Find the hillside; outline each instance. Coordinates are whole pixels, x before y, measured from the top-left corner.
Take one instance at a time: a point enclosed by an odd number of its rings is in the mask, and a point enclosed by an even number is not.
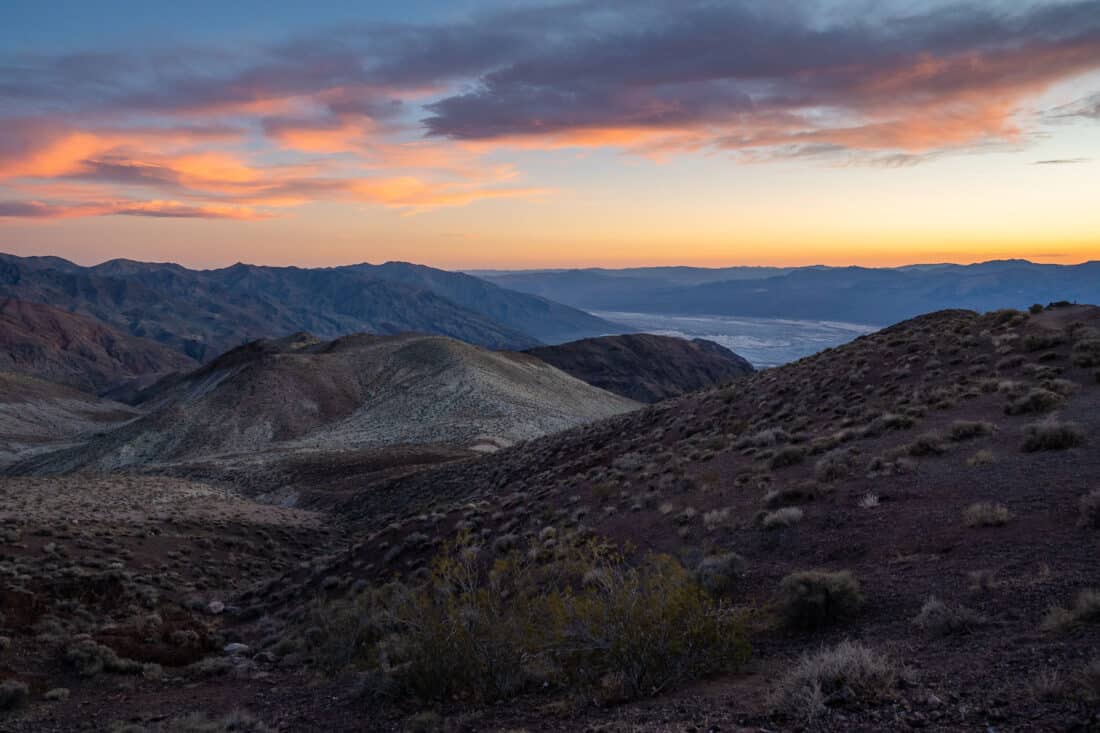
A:
[[[278,340],[253,342],[227,353],[188,375],[167,379],[138,397],[147,415],[80,448],[38,457],[20,471],[53,472],[85,468],[110,471],[234,454],[248,457],[258,452],[345,451],[405,445],[440,445],[484,452],[635,408],[636,403],[591,387],[534,358],[519,354],[487,351],[453,339],[422,335],[383,336],[355,335],[329,342],[301,334]]]
[[[965,265],[926,265],[896,268],[832,267],[803,267],[784,270],[764,268],[648,268],[625,270],[575,270],[548,272],[489,273],[483,276],[501,285],[594,311],[737,316],[841,321],[884,325],[939,309],[957,308],[983,311],[1065,300],[1084,303],[1100,302],[1100,261],[1070,266],[1038,264],[1018,259]]]
[[[140,414],[124,405],[95,397],[64,386],[23,375],[0,372],[0,465],[34,452],[56,448],[89,433],[103,432]]]
[[[718,386],[754,371],[750,363],[733,352],[713,342],[702,339],[691,340],[646,334],[634,334],[586,339],[555,346],[530,349],[528,353],[589,384],[640,402],[652,403],[700,390]]]
[[[201,705],[211,716],[230,716],[244,701],[266,725],[301,731],[515,730],[665,733],[671,730],[1089,730],[1100,723],[1095,669],[1100,637],[1096,608],[1100,457],[1100,308],[1069,306],[1029,313],[944,311],[913,319],[797,362],[743,377],[734,386],[709,389],[535,439],[480,457],[343,487],[325,516],[245,503],[181,502],[216,494],[209,486],[152,476],[7,480],[18,533],[7,560],[11,673],[38,685],[14,731],[65,731],[89,722],[138,721],[150,730]],[[353,352],[414,349],[417,363],[448,364],[455,342],[433,337],[353,338],[329,343],[298,337],[251,345],[149,393],[148,406],[191,398],[237,442],[243,426],[214,408],[244,397],[272,414],[301,415],[301,403],[276,408],[317,374],[337,395],[355,388],[334,364],[358,364]],[[323,487],[345,470],[323,453],[297,478]],[[752,648],[731,648],[727,666],[710,666],[706,653],[743,638]],[[401,369],[409,389],[403,410],[411,410],[423,377]],[[529,357],[488,354],[522,373],[534,368]],[[341,433],[326,426],[279,445],[304,445],[312,437]],[[71,696],[41,703],[41,691],[62,683]],[[197,441],[222,439],[185,422],[182,428]],[[145,496],[157,496],[157,511],[128,512]],[[94,590],[109,582],[128,606]],[[56,527],[61,506],[81,523]],[[335,404],[306,391],[322,413]],[[54,636],[38,633],[55,610]],[[89,657],[109,661],[86,675]]]
[[[0,301],[0,370],[37,377],[92,393],[100,393],[139,378],[150,379],[167,373],[195,368],[196,363],[186,356],[155,342],[121,333],[91,318],[71,313],[40,303],[33,303],[3,297]]]
[[[315,269],[264,267],[240,264],[217,270],[190,270],[177,265],[116,260],[87,268],[55,258],[22,258],[0,254],[0,295],[41,303],[90,316],[118,330],[164,344],[202,362],[248,341],[307,331],[329,339],[360,332],[387,334],[415,331],[444,335],[491,348],[523,349],[541,344],[538,334],[597,335],[621,329],[581,311],[478,281],[465,275],[409,266],[345,267]]]

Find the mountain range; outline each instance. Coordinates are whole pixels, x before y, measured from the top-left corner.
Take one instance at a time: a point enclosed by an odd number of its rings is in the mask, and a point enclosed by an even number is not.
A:
[[[403,263],[311,269],[238,265],[216,270],[191,270],[178,265],[115,260],[87,268],[59,258],[0,255],[0,296],[49,305],[62,310],[91,317],[123,333],[164,344],[197,361],[205,361],[246,342],[304,331],[329,339],[352,333],[392,334],[417,331],[448,336],[491,348],[517,349],[628,330],[574,308],[503,288],[471,276]]]
[[[940,309],[957,308],[985,311],[1011,307],[1018,308],[1064,300],[1085,303],[1100,302],[1100,261],[1069,266],[1038,264],[1022,260],[1002,260],[969,265],[938,264],[888,268],[843,267],[757,268],[637,268],[621,270],[592,269],[547,271],[484,271],[476,274],[500,285],[592,311],[734,316],[846,321],[880,326]]]

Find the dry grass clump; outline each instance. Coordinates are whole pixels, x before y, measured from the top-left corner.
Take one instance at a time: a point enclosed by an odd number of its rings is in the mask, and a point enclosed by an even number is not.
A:
[[[976,612],[961,605],[948,605],[934,596],[930,596],[922,606],[920,613],[913,620],[913,624],[922,630],[937,636],[948,636],[968,633],[986,624],[986,619]]]
[[[83,677],[93,677],[103,672],[110,672],[128,674],[137,674],[142,672],[142,664],[132,660],[120,658],[113,649],[100,644],[91,639],[82,639],[71,644],[65,649],[64,658],[67,665]]]
[[[839,480],[848,476],[851,472],[852,456],[848,449],[832,450],[815,463],[815,476],[817,480],[826,483]]]
[[[1033,352],[1052,348],[1066,342],[1066,334],[1059,332],[1047,332],[1045,333],[1032,333],[1025,336],[1021,341],[1021,345],[1027,352]]]
[[[761,519],[762,527],[766,530],[771,530],[783,528],[791,526],[801,521],[804,517],[804,513],[802,509],[797,507],[785,507],[771,512],[767,512]]]
[[[1027,426],[1025,432],[1025,440],[1022,446],[1023,452],[1033,452],[1049,450],[1064,450],[1082,445],[1085,441],[1085,431],[1079,423],[1049,419],[1042,422],[1032,424]]]
[[[1064,404],[1065,400],[1061,394],[1045,388],[1034,388],[1024,395],[1014,400],[1005,406],[1004,410],[1007,415],[1033,414],[1047,412],[1059,408]]]
[[[967,459],[967,463],[969,466],[974,467],[990,465],[996,462],[996,458],[993,452],[986,449],[978,451]]]
[[[908,455],[915,457],[921,457],[937,455],[942,455],[946,450],[943,436],[939,433],[935,431],[930,431],[920,435],[911,443],[906,448]]]
[[[995,426],[991,423],[983,421],[971,421],[955,420],[950,427],[950,437],[953,441],[960,442],[986,436],[992,435],[996,430]]]
[[[811,481],[788,486],[777,487],[769,490],[763,498],[763,503],[769,508],[777,508],[785,504],[814,501],[818,495],[817,486]]]
[[[588,692],[606,700],[623,700],[655,693],[682,682],[740,666],[749,653],[741,618],[708,593],[695,577],[670,556],[652,555],[637,563],[592,542],[560,549],[553,560],[544,563],[515,552],[488,565],[454,547],[435,559],[425,583],[413,587],[396,581],[341,602],[321,602],[312,610],[309,634],[313,657],[330,673],[353,667],[366,672],[369,691],[401,699],[448,700],[457,697],[483,701],[504,699],[545,686]]]
[[[1096,489],[1087,494],[1082,496],[1079,503],[1081,516],[1080,522],[1080,526],[1088,528],[1100,528],[1100,489]]]
[[[112,728],[112,733],[269,733],[273,730],[244,711],[237,710],[224,717],[212,718],[203,713],[194,713],[155,724],[126,724]]]
[[[831,704],[842,701],[858,705],[878,702],[888,696],[897,684],[901,672],[891,659],[857,642],[844,641],[831,648],[824,648],[811,655],[804,655],[800,661],[779,683],[772,697],[772,704],[775,709],[808,725],[827,713]]]
[[[717,595],[728,593],[734,586],[736,582],[744,573],[746,564],[741,556],[734,553],[723,553],[723,554],[707,556],[700,563],[696,571],[696,577],[701,586],[711,593]]]
[[[1043,628],[1049,631],[1063,631],[1076,626],[1087,623],[1100,623],[1100,591],[1090,590],[1085,590],[1080,592],[1071,608],[1055,607],[1051,608],[1043,622]]]
[[[1012,513],[1002,504],[990,502],[979,502],[970,505],[963,512],[964,523],[969,527],[991,527],[1002,526],[1008,523],[1013,517]]]
[[[796,465],[804,461],[807,453],[806,449],[799,446],[790,445],[779,449],[773,454],[769,460],[769,467],[774,470],[780,468]]]
[[[1100,339],[1091,338],[1078,341],[1073,348],[1073,356],[1072,360],[1074,365],[1083,368],[1088,368],[1100,366]]]
[[[6,680],[0,683],[0,711],[8,711],[17,709],[27,702],[29,695],[29,686],[17,680]]]
[[[811,630],[830,625],[854,615],[863,607],[865,600],[858,580],[848,571],[827,571],[813,570],[792,573],[783,578],[780,584],[777,606],[784,625],[789,628]]]

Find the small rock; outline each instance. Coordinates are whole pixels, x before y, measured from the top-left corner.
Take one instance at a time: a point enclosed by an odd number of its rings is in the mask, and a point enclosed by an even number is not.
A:
[[[208,612],[213,615],[217,615],[222,613],[225,609],[225,605],[223,602],[214,600],[216,601],[211,601],[207,607]]]
[[[233,656],[248,654],[251,650],[249,646],[242,643],[235,642],[226,645],[222,650],[227,654]]]
[[[43,697],[48,701],[63,701],[68,699],[70,695],[70,690],[66,688],[53,688],[46,692]]]

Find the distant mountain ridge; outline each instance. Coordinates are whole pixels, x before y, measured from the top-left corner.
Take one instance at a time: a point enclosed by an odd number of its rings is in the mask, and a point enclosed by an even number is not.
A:
[[[932,311],[953,308],[983,311],[1059,301],[1100,302],[1100,260],[1074,265],[1048,265],[1019,260],[1001,260],[968,265],[933,264],[888,268],[810,266],[772,272],[765,268],[637,268],[626,270],[578,270],[543,272],[487,272],[480,275],[505,287],[533,293],[581,308],[599,311],[833,320],[882,325]]]
[[[23,258],[0,254],[0,295],[48,305],[95,318],[121,331],[165,344],[200,362],[251,340],[307,330],[325,339],[360,332],[391,334],[414,331],[445,335],[490,348],[523,349],[550,342],[625,330],[580,310],[497,286],[469,276],[403,263],[311,269],[238,265],[214,270],[190,270],[179,265],[115,260],[88,268],[54,257]]]
[[[754,372],[754,368],[748,361],[717,343],[702,339],[689,340],[675,337],[646,334],[629,334],[586,339],[555,346],[539,347],[526,352],[592,385],[637,401],[651,403],[718,386]]]

